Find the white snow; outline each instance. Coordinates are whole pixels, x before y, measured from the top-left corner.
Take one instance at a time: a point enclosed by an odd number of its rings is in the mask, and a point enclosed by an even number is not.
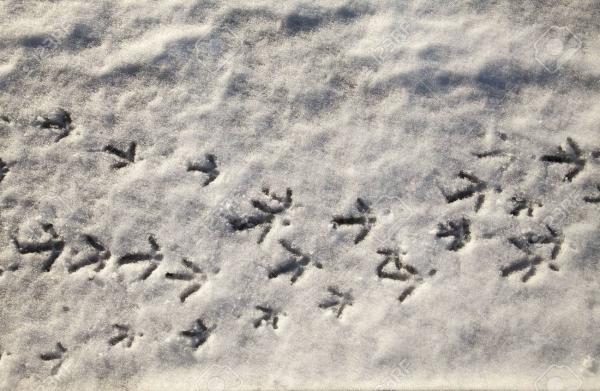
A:
[[[0,295],[0,389],[228,389],[425,389],[448,388],[507,389],[594,389],[599,384],[599,304],[600,183],[598,2],[386,1],[206,1],[47,1],[4,0],[0,5]]]

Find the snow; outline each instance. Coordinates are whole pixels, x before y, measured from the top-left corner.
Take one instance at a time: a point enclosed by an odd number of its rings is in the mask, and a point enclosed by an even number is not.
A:
[[[0,299],[0,389],[319,389],[552,388],[591,389],[598,385],[598,257],[600,201],[598,78],[597,0],[550,3],[395,1],[169,1],[4,1],[0,5]]]

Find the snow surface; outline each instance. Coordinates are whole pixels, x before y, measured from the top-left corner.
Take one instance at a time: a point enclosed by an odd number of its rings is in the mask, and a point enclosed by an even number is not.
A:
[[[599,288],[600,198],[599,1],[286,1],[221,2],[204,0],[40,1],[0,1],[0,244],[0,389],[105,389],[143,390],[385,388],[592,389],[600,385],[600,292]]]

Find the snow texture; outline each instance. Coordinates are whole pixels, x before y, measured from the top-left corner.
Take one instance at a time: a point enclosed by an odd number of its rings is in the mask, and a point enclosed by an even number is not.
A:
[[[0,8],[0,390],[40,390],[369,389],[482,388],[505,389],[592,389],[600,385],[600,255],[600,49],[598,0],[560,1],[246,1],[174,0],[70,1],[2,0]]]

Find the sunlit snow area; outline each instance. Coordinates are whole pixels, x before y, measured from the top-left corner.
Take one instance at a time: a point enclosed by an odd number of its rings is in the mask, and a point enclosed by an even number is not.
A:
[[[0,390],[37,390],[470,389],[580,390],[597,388],[600,383],[600,5],[598,1],[225,1],[191,0],[49,1],[0,0]]]

